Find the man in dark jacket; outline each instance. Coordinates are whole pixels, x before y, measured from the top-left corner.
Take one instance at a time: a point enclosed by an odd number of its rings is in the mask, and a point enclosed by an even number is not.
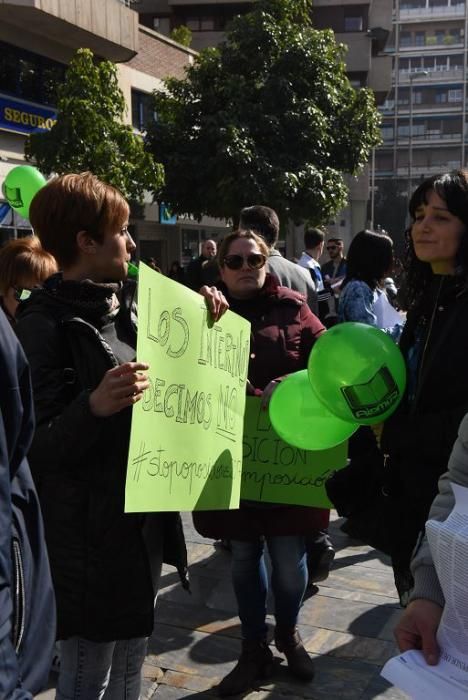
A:
[[[0,311],[0,563],[0,695],[1,699],[26,700],[43,688],[47,680],[55,637],[55,604],[39,505],[26,457],[32,438],[34,428],[29,370],[24,354],[4,314]]]
[[[205,285],[212,286],[219,280],[219,270],[216,261],[217,246],[215,240],[207,240],[202,243],[201,254],[197,259],[191,261],[186,270],[186,285],[197,292]]]

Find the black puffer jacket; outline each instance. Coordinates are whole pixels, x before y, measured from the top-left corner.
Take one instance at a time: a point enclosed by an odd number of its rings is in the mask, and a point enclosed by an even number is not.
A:
[[[400,501],[400,514],[395,513],[390,525],[395,537],[395,559],[407,566],[419,533],[424,527],[432,501],[437,493],[438,478],[445,472],[460,422],[468,409],[468,291],[462,288],[455,278],[435,276],[433,288],[424,301],[423,307],[409,314],[401,340],[400,347],[407,361],[418,333],[422,336],[419,362],[417,367],[415,397],[411,402],[405,397],[398,409],[385,423],[381,443],[382,451],[389,456],[386,467],[388,488]]]
[[[79,315],[57,295],[38,289],[23,308],[16,329],[31,366],[37,422],[37,428],[30,454],[30,461],[41,499],[58,612],[58,638],[62,639],[76,635],[95,641],[108,641],[149,635],[153,629],[154,595],[151,568],[143,533],[143,526],[166,528],[179,544],[172,552],[183,570],[186,562],[180,523],[176,514],[156,514],[144,517],[124,514],[124,494],[131,414],[130,408],[108,418],[96,418],[89,410],[89,394],[101,381],[106,371],[118,363],[110,348],[86,314]],[[136,341],[135,327],[130,316],[131,300],[128,294],[123,294],[115,323],[120,338],[134,348]]]

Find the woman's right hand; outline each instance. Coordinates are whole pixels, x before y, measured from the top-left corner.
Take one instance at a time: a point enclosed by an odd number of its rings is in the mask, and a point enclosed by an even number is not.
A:
[[[438,663],[440,652],[437,640],[437,632],[443,610],[438,604],[430,600],[420,598],[412,601],[405,610],[400,619],[395,629],[394,634],[400,651],[403,652],[413,649],[418,649],[422,650],[426,662],[430,665],[435,665]]]
[[[89,401],[91,413],[97,417],[108,417],[139,401],[142,397],[143,393],[149,386],[148,378],[145,372],[149,367],[147,363],[136,362],[128,362],[107,371],[97,388],[90,394]]]

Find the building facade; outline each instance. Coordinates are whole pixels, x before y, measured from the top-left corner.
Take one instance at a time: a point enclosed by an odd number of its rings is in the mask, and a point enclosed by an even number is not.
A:
[[[313,0],[312,22],[317,29],[331,28],[335,33],[337,40],[347,45],[348,49],[346,59],[348,76],[355,87],[369,87],[374,91],[378,105],[383,103],[391,87],[391,58],[383,51],[392,27],[392,9],[391,0]],[[232,2],[220,0],[139,0],[137,7],[142,23],[168,35],[175,28],[181,25],[189,27],[192,32],[192,46],[196,49],[218,44],[224,37],[226,26],[234,16],[248,11],[254,5],[251,0]],[[329,222],[327,227],[331,234],[340,236],[348,243],[354,234],[369,223],[369,184],[370,170],[368,166],[360,176],[346,178],[350,193],[348,208],[337,214],[334,220]],[[292,257],[300,252],[302,245],[302,230],[298,229],[288,243],[287,254]]]
[[[405,228],[408,197],[422,179],[444,171],[466,166],[466,138],[467,29],[468,15],[465,0],[394,0],[392,36],[386,49],[392,60],[392,90],[381,108],[383,145],[377,149],[375,158],[376,218],[384,227],[389,229],[402,247],[402,234]],[[392,199],[395,206],[388,205]]]
[[[142,133],[148,120],[152,118],[150,100],[152,91],[162,89],[164,77],[183,77],[185,68],[193,59],[196,53],[139,24],[139,17],[128,1],[102,0],[98,3],[91,0],[0,0],[0,188],[8,172],[15,166],[24,164],[24,142],[29,133],[50,130],[56,118],[57,87],[63,80],[67,64],[79,47],[88,47],[99,58],[111,60],[117,64],[119,83],[127,104],[126,120]],[[172,261],[197,255],[202,238],[219,238],[225,231],[227,223],[206,219],[199,224],[188,217],[175,220],[163,205],[152,203],[149,196],[139,216],[133,216],[130,223],[141,257],[156,257],[162,269],[166,270]],[[30,235],[30,223],[12,210],[0,194],[0,244],[9,238]]]

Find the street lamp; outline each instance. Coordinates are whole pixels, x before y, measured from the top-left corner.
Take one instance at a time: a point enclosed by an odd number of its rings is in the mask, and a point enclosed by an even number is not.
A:
[[[412,164],[413,156],[413,80],[424,77],[428,75],[428,71],[423,70],[412,73],[409,74],[409,131],[408,156],[408,203],[410,199],[412,191],[412,178],[413,162]]]

